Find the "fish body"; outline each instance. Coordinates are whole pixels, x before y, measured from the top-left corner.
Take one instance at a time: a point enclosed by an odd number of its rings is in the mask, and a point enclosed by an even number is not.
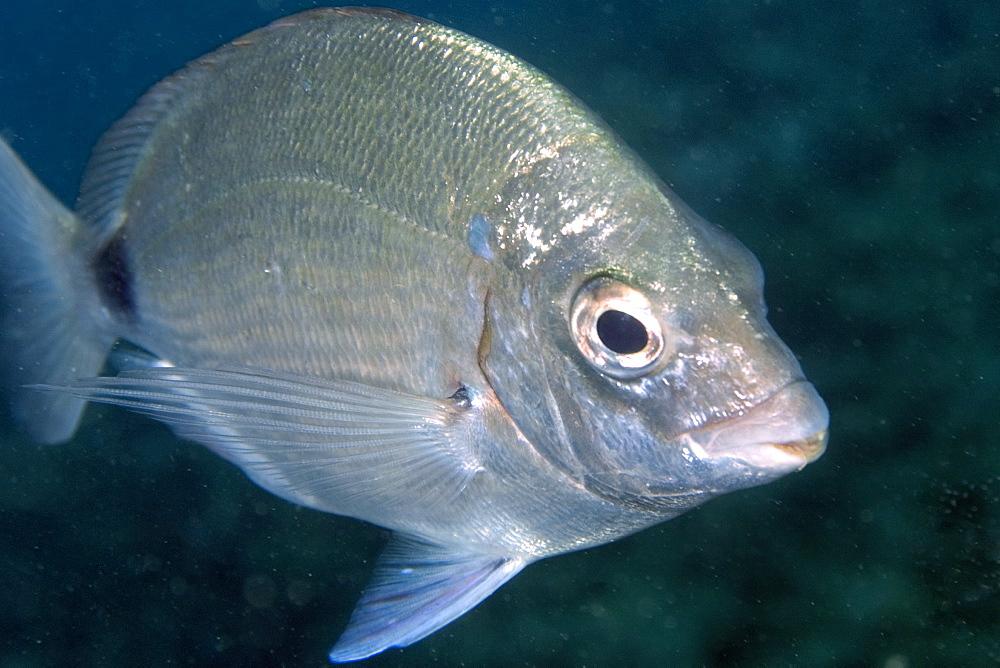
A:
[[[295,503],[376,523],[396,532],[331,659],[345,662],[416,641],[463,614],[533,560],[607,542],[670,518],[714,496],[773,480],[819,457],[826,443],[827,410],[765,318],[760,266],[738,242],[688,209],[597,117],[546,76],[511,55],[460,32],[389,10],[342,8],[300,13],[242,37],[158,84],[99,141],[84,178],[76,213],[68,212],[43,189],[5,144],[0,148],[0,278],[5,303],[2,365],[15,416],[39,442],[69,439],[87,400],[116,404],[151,415],[238,465],[259,485]],[[98,376],[108,358],[122,369],[115,376]]]

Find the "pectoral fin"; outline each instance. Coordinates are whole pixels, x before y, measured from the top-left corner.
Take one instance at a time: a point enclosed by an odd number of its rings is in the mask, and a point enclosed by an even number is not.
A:
[[[465,399],[420,397],[346,381],[329,381],[287,373],[247,367],[204,369],[164,367],[125,371],[117,376],[83,379],[61,387],[45,386],[41,389],[64,391],[83,399],[126,407],[149,415],[169,425],[178,435],[201,443],[242,468],[250,478],[269,491],[302,505],[392,526],[391,519],[414,507],[427,508],[452,501],[482,468],[469,430],[474,428],[475,411]]]
[[[363,594],[344,632],[330,652],[330,661],[343,662],[363,659],[391,647],[404,647],[416,642],[458,618],[487,597],[521,570],[528,563],[522,559],[458,551],[396,535],[379,560],[371,582]]]

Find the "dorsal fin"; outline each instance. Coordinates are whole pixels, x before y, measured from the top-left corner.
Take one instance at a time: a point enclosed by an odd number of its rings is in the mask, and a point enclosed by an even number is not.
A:
[[[309,10],[281,19],[232,41],[216,50],[193,61],[180,70],[157,83],[119,120],[108,129],[95,146],[83,176],[76,213],[88,227],[98,249],[109,241],[122,222],[122,208],[132,176],[138,166],[157,127],[199,78],[246,46],[259,42],[273,31],[297,26],[312,21],[329,20],[333,17],[349,18],[363,16],[390,21],[421,22],[422,20],[397,11],[348,7],[344,8]]]
[[[121,223],[120,211],[131,176],[143,154],[146,144],[159,122],[183,90],[185,80],[196,73],[199,68],[192,65],[153,86],[124,117],[115,122],[96,143],[84,173],[76,208],[79,217],[91,230],[98,246],[102,246],[110,239]]]

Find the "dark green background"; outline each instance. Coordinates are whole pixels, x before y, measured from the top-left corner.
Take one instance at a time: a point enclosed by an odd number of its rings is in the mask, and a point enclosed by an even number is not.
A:
[[[612,545],[535,564],[464,618],[408,650],[390,650],[371,665],[649,665],[982,666],[1000,664],[1000,220],[1000,15],[994,2],[770,1],[758,2],[398,2],[394,7],[430,17],[498,44],[547,71],[596,109],[698,212],[736,233],[764,263],[772,320],[832,409],[830,450],[818,463],[775,484],[721,498],[675,521]],[[360,593],[384,536],[379,529],[292,506],[257,489],[231,466],[149,421],[107,408],[92,406],[75,441],[61,447],[36,447],[7,422],[0,423],[0,667],[58,665],[321,665]],[[242,33],[314,3],[273,0],[60,1],[4,4],[0,10],[0,132],[61,198],[71,202],[91,144],[147,87],[188,60]]]

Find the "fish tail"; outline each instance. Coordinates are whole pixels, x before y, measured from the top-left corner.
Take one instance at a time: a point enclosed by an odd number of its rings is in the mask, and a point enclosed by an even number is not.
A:
[[[75,430],[86,401],[63,393],[41,392],[27,386],[38,384],[64,384],[75,379],[98,374],[113,340],[99,327],[100,303],[96,283],[79,241],[84,228],[78,218],[47,191],[10,147],[0,138],[0,387],[7,392],[7,406],[15,420],[39,443],[55,443],[68,440]]]

